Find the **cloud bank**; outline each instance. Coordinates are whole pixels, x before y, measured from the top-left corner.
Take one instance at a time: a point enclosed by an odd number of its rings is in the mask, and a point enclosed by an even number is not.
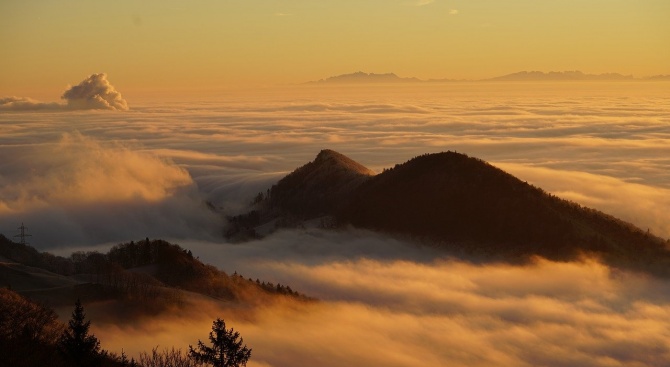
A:
[[[76,206],[90,203],[125,202],[136,200],[150,201],[159,201],[169,196],[179,188],[191,184],[191,179],[186,171],[150,155],[137,153],[121,145],[105,145],[79,134],[63,134],[59,142],[38,147],[32,146],[2,147],[7,156],[12,156],[14,160],[4,162],[2,166],[2,184],[0,188],[0,213],[14,213],[39,208],[46,208],[52,206]]]
[[[196,303],[190,308],[200,310],[187,316],[183,312],[128,325],[94,325],[104,347],[133,354],[157,345],[183,347],[204,339],[213,319],[220,317],[241,333],[245,341],[254,351],[249,365],[282,367],[299,365],[340,366],[538,366],[659,366],[670,357],[670,282],[613,270],[592,260],[576,263],[561,263],[539,260],[526,266],[497,264],[479,265],[447,259],[435,260],[410,260],[419,250],[399,242],[390,242],[386,252],[381,245],[389,239],[368,233],[333,233],[316,232],[288,232],[251,244],[252,252],[242,246],[192,244],[195,253],[216,263],[237,263],[244,275],[289,285],[293,288],[321,298],[320,302],[308,304],[280,301],[251,308],[241,308],[212,303]],[[392,257],[403,252],[409,254],[408,261]]]
[[[648,229],[655,233],[665,236],[670,236],[670,223],[665,211],[670,207],[670,189],[626,182],[616,178],[602,175],[595,175],[590,173],[550,169],[541,167],[531,167],[510,163],[495,164],[504,170],[544,189],[562,198],[573,201],[592,208],[597,208],[607,213],[615,213],[619,218],[638,225],[644,230]]]
[[[108,82],[106,74],[101,73],[97,74],[93,74],[75,86],[69,87],[60,98],[66,101],[66,104],[40,102],[29,98],[17,97],[8,97],[0,99],[0,111],[34,111],[41,110],[45,111],[54,110],[111,110],[124,111],[129,109],[127,102],[115,88]]]
[[[45,110],[55,110],[62,109],[63,105],[56,103],[46,103],[37,101],[30,98],[12,96],[10,97],[0,98],[0,111],[22,111]]]
[[[11,233],[24,220],[42,248],[67,247],[67,255],[75,244],[96,244],[150,237],[171,238],[207,262],[246,276],[289,285],[294,289],[323,299],[313,304],[281,302],[248,308],[202,302],[187,312],[125,325],[108,325],[93,317],[93,331],[107,348],[132,354],[160,345],[182,347],[205,339],[215,317],[224,317],[254,350],[250,367],[310,365],[331,366],[660,366],[670,359],[670,287],[667,281],[612,269],[591,260],[575,263],[557,263],[540,260],[523,267],[495,264],[479,265],[440,257],[441,253],[366,231],[327,232],[316,230],[280,232],[264,240],[237,245],[221,243],[222,220],[202,206],[203,197],[228,210],[234,202],[243,203],[291,170],[313,159],[323,147],[337,150],[378,171],[426,152],[454,150],[485,159],[551,192],[603,210],[668,237],[670,171],[670,110],[660,86],[633,84],[618,85],[591,83],[583,85],[461,85],[326,91],[322,89],[267,91],[209,102],[155,103],[112,114],[51,113],[29,114],[0,114],[0,149],[4,212],[0,219],[3,234]],[[119,177],[118,187],[105,183],[105,177]],[[25,181],[28,192],[16,183]],[[99,184],[100,190],[84,189]]]
[[[146,104],[112,114],[45,113],[35,114],[22,113],[0,114],[4,134],[0,135],[0,147],[51,143],[65,132],[77,131],[100,142],[127,142],[140,151],[167,159],[187,171],[203,197],[226,210],[241,207],[285,174],[313,159],[321,149],[330,148],[341,152],[377,171],[424,153],[454,150],[487,160],[552,193],[607,212],[664,237],[670,237],[670,205],[662,196],[670,186],[670,111],[663,95],[668,87],[660,84],[631,82],[623,84],[602,83],[566,84],[523,84],[460,83],[386,88],[292,88],[210,97],[211,101]],[[2,229],[9,232],[18,226],[19,222]],[[18,151],[7,151],[8,161]]]
[[[144,232],[152,236],[162,236],[170,233],[190,236],[207,228],[206,233],[211,233],[223,224],[206,209],[188,172],[166,160],[148,153],[142,153],[117,143],[103,143],[77,133],[62,135],[60,140],[37,145],[0,146],[0,154],[13,159],[0,162],[0,222],[4,228],[13,228],[12,221],[27,222],[34,235],[34,242],[38,247],[68,244],[96,243],[113,240],[130,235],[136,238]]]

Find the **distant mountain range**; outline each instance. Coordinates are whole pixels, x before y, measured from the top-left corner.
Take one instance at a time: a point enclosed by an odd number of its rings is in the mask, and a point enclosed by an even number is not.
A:
[[[455,255],[472,259],[523,262],[535,255],[558,261],[570,261],[586,254],[597,256],[610,265],[647,272],[665,277],[670,276],[670,243],[630,224],[609,215],[551,195],[481,160],[453,152],[422,155],[376,175],[359,163],[333,150],[322,150],[315,159],[283,178],[269,190],[269,195],[257,203],[251,214],[231,218],[231,223],[240,227],[228,233],[234,237],[242,228],[254,238],[254,229],[273,223],[274,227],[304,225],[300,223],[318,221],[322,227],[344,227],[349,225],[415,239],[445,250]]]
[[[360,71],[354,73],[335,76],[308,83],[320,83],[341,84],[362,83],[360,82],[369,83],[394,83],[421,82],[421,80],[417,78],[402,78],[393,73],[378,74],[361,72]]]
[[[519,72],[489,79],[493,81],[559,81],[568,80],[572,81],[591,80],[634,80],[633,75],[624,75],[616,73],[594,74],[586,74],[579,71],[549,72],[548,73],[537,71],[522,71]]]
[[[670,75],[656,75],[654,76],[653,76],[646,78],[647,80],[658,81],[670,81]]]
[[[378,74],[359,72],[334,76],[316,81],[312,81],[305,84],[380,84],[403,83],[427,83],[446,82],[469,81],[580,81],[630,81],[634,80],[649,81],[670,81],[670,75],[659,75],[642,78],[636,78],[631,75],[623,75],[618,73],[588,74],[578,71],[547,72],[535,71],[522,71],[493,78],[476,80],[436,79],[423,80],[415,77],[400,77],[393,73]]]

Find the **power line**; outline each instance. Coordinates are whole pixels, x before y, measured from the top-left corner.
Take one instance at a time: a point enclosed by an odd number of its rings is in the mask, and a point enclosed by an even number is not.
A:
[[[12,237],[16,238],[16,237],[20,238],[20,244],[24,245],[28,244],[26,241],[26,237],[32,237],[32,235],[26,233],[27,229],[27,227],[25,227],[23,223],[22,223],[20,227],[18,227],[18,230],[20,230],[20,233]]]

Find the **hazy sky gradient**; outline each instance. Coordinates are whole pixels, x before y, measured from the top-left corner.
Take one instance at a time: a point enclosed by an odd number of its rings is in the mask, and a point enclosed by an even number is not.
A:
[[[242,245],[227,244],[221,235],[227,224],[222,214],[235,214],[261,191],[326,148],[338,150],[378,172],[419,154],[454,150],[484,159],[549,192],[620,217],[667,239],[670,231],[670,83],[634,82],[602,83],[460,83],[370,87],[275,86],[360,71],[430,78],[480,79],[526,70],[632,74],[637,77],[670,73],[670,0],[229,0],[163,1],[0,0],[0,233],[12,237],[20,223],[26,223],[33,246],[68,254],[74,249],[108,248],[110,244],[148,237],[177,241],[202,259],[225,270],[284,284],[323,300],[306,306],[284,301],[255,308],[197,305],[197,316],[169,315],[130,325],[105,325],[97,318],[105,309],[86,306],[104,348],[133,355],[158,345],[184,347],[206,337],[212,318],[224,316],[255,350],[249,367],[319,366],[658,366],[670,359],[669,281],[613,270],[594,262],[556,263],[540,260],[523,268],[502,264],[478,265],[443,259],[435,251],[363,230],[322,231],[313,229],[285,231]],[[205,201],[222,210],[212,213]],[[67,90],[66,99],[53,104]]]
[[[38,98],[59,96],[66,85],[92,73],[107,72],[117,86],[128,92],[159,90],[186,90],[300,82],[361,70],[371,72],[389,72],[422,78],[484,78],[524,70],[580,70],[591,73],[615,72],[644,76],[670,73],[670,2],[663,0],[573,0],[551,1],[521,0],[336,0],[274,0],[128,1],[105,2],[74,0],[51,0],[29,1],[8,0],[0,2],[0,95],[28,95]]]

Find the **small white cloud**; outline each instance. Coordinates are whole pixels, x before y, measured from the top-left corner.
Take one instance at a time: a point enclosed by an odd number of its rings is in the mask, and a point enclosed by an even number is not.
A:
[[[459,10],[455,9],[451,9],[449,12],[450,15],[455,15],[459,14]]]
[[[93,74],[75,86],[69,86],[61,97],[67,104],[39,102],[29,98],[21,97],[8,97],[0,98],[0,111],[24,111],[47,110],[85,110],[92,109],[125,111],[129,109],[127,102],[115,88],[108,82],[106,74],[101,73],[97,74]]]
[[[109,82],[105,73],[93,74],[77,85],[71,87],[65,91],[61,98],[67,101],[68,108],[73,109],[96,109],[119,110],[128,110],[128,105],[126,101],[121,95]]]
[[[415,6],[423,6],[428,5],[432,3],[434,3],[435,0],[419,0],[415,2]]]
[[[279,13],[275,13],[274,16],[283,17],[290,16],[293,14],[287,13],[277,12]]]

